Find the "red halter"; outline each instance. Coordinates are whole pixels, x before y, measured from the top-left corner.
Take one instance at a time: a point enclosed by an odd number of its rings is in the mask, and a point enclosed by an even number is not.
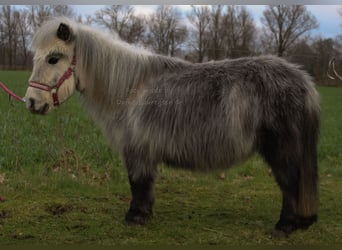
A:
[[[76,59],[75,55],[74,55],[70,66],[58,81],[56,85],[50,86],[46,84],[37,82],[35,81],[30,81],[29,83],[29,87],[31,87],[46,91],[51,93],[52,95],[54,106],[58,106],[59,105],[58,90],[63,83],[68,79],[71,77],[74,72],[74,70],[76,63]]]

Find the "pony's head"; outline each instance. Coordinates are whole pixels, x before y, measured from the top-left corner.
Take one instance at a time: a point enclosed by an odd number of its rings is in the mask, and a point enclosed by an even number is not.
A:
[[[33,113],[45,114],[50,111],[53,107],[62,103],[68,99],[73,93],[76,87],[77,82],[74,70],[76,61],[75,52],[75,36],[71,23],[53,20],[43,25],[34,35],[32,46],[35,51],[33,69],[32,74],[29,80],[29,86],[25,94],[26,106]]]

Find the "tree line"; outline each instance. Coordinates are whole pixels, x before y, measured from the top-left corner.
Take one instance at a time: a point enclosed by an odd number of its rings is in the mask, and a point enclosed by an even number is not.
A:
[[[341,58],[342,36],[337,36],[332,38],[312,37],[309,32],[319,26],[317,19],[307,9],[304,5],[267,5],[260,20],[262,27],[257,27],[256,22],[246,6],[229,5],[191,6],[191,10],[184,13],[177,6],[163,5],[157,6],[153,12],[147,15],[137,15],[134,6],[122,5],[105,6],[92,16],[77,15],[71,5],[32,5],[22,7],[3,5],[0,10],[0,69],[30,69],[32,65],[32,53],[30,49],[30,41],[35,30],[50,16],[66,16],[74,19],[79,22],[102,27],[110,32],[116,32],[124,41],[160,54],[180,57],[193,62],[202,62],[227,58],[234,58],[264,54],[274,54],[301,65],[312,75],[318,84],[342,84],[337,80],[328,79],[327,72],[330,59],[335,58],[337,63],[335,68],[342,69]]]

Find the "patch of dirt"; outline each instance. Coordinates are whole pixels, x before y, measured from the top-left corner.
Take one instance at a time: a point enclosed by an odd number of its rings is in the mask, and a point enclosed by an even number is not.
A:
[[[0,184],[4,184],[7,180],[5,176],[5,173],[1,174],[0,175]]]
[[[73,224],[75,225],[70,225],[66,226],[67,230],[72,231],[83,231],[89,229],[89,225],[83,224]]]
[[[5,210],[0,210],[0,219],[2,219],[9,218],[11,215],[9,211]]]
[[[63,173],[69,175],[73,179],[81,181],[85,181],[91,184],[103,184],[108,182],[111,178],[109,171],[105,171],[104,173],[99,173],[95,171],[88,165],[83,163],[81,157],[77,153],[72,150],[68,149],[62,149],[56,161],[52,167],[52,171],[56,173]]]
[[[30,234],[17,233],[17,234],[12,235],[12,238],[20,240],[32,239],[36,237],[35,236]]]
[[[72,211],[74,207],[72,205],[68,204],[64,204],[54,203],[56,204],[51,204],[46,206],[45,211],[53,215],[61,215]]]

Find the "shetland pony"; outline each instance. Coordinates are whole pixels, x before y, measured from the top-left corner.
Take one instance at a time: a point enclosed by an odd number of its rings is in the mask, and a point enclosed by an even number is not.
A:
[[[154,54],[132,47],[115,36],[71,21],[64,18],[57,18],[47,22],[35,33],[32,45],[35,52],[33,70],[25,97],[27,108],[34,113],[45,114],[68,99],[77,90],[84,107],[103,130],[112,148],[119,152],[127,169],[132,196],[130,206],[125,218],[128,223],[144,224],[151,218],[154,199],[154,184],[159,163],[163,162],[179,167],[202,171],[226,168],[249,157],[254,152],[258,152],[270,166],[282,193],[283,201],[279,220],[275,226],[274,236],[285,236],[298,229],[306,229],[317,220],[318,203],[317,146],[320,116],[319,97],[309,76],[295,65],[291,64],[280,58],[269,56],[252,57],[195,64],[178,59]]]

